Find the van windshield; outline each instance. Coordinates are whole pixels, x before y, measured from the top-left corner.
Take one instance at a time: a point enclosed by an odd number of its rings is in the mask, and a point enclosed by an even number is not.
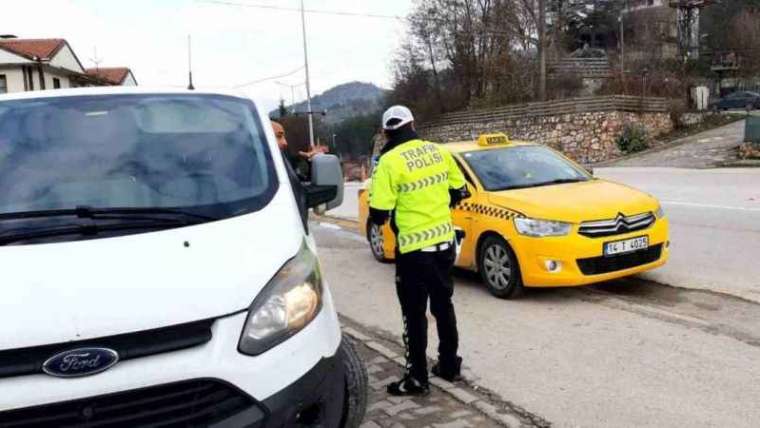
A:
[[[55,97],[0,102],[0,197],[0,215],[32,211],[70,210],[78,207],[152,209],[171,209],[215,219],[256,211],[268,203],[278,187],[266,138],[252,102],[234,97],[211,95],[130,94],[118,95]]]

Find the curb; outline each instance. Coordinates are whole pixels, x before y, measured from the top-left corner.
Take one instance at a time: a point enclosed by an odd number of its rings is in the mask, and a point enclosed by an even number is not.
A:
[[[456,383],[452,383],[436,377],[430,377],[430,383],[439,388],[446,394],[463,404],[472,407],[494,422],[507,428],[518,427],[526,427],[547,428],[551,426],[550,422],[514,404],[500,398],[494,393],[475,384],[477,377],[470,371],[464,368],[463,373],[465,379]],[[394,340],[390,338],[391,334],[379,331],[374,332],[347,317],[340,315],[342,331],[350,337],[397,364],[401,370],[405,367],[405,361],[402,352],[398,352],[391,348],[403,349],[401,345]]]
[[[746,159],[748,160],[742,160],[722,162],[719,163],[718,166],[724,168],[760,168],[760,160]]]

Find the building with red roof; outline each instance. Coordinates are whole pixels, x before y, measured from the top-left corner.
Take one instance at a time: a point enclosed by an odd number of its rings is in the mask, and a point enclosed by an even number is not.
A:
[[[91,86],[138,85],[131,70],[125,67],[111,68],[85,69],[66,39],[21,39],[14,36],[0,36],[0,94],[6,93],[74,87]]]

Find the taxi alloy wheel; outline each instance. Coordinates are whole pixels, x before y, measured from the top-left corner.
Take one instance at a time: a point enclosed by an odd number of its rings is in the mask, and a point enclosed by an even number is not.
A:
[[[486,284],[493,295],[497,297],[506,299],[518,297],[523,288],[521,278],[518,262],[514,253],[506,242],[498,237],[492,236],[485,239],[480,248],[479,255],[479,269],[483,280]]]
[[[385,258],[384,247],[384,238],[383,234],[382,227],[377,225],[373,223],[369,223],[367,229],[367,238],[370,244],[370,248],[375,259],[381,262],[385,262],[388,260]]]

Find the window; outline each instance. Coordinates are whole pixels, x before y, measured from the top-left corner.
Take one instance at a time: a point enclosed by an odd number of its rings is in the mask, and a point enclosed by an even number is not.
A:
[[[586,181],[592,179],[589,175],[549,149],[541,146],[519,146],[492,150],[482,150],[466,153],[462,156],[472,169],[486,190],[493,191],[535,187],[574,182]]]
[[[59,78],[53,78],[53,85],[54,89],[60,89],[61,87],[61,83]]]
[[[3,94],[8,92],[7,85],[7,80],[6,75],[0,75],[0,94]]]
[[[54,97],[0,102],[0,188],[14,190],[0,192],[0,213],[34,210],[63,209],[86,205],[96,207],[171,208],[219,218],[225,218],[260,210],[269,203],[279,186],[263,128],[252,102],[232,97],[209,95],[168,95],[126,95]]]

